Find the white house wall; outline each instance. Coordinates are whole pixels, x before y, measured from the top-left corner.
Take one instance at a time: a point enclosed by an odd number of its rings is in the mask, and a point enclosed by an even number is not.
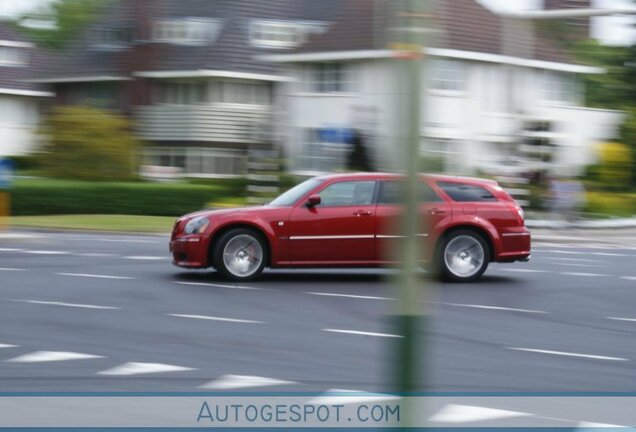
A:
[[[34,98],[21,97],[5,95],[0,95],[0,156],[14,156],[25,155],[35,150],[37,139],[37,127],[39,119],[38,106],[38,100]]]

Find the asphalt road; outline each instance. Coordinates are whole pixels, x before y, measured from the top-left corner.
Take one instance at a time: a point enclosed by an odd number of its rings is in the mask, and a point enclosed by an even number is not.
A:
[[[221,280],[213,271],[184,271],[171,265],[167,249],[167,237],[74,233],[21,232],[0,237],[0,390],[6,391],[178,391],[225,390],[320,391],[343,389],[379,392],[391,390],[391,380],[396,368],[395,347],[399,339],[392,322],[397,303],[394,285],[384,270],[302,271],[269,271],[257,282],[239,285]],[[420,306],[430,317],[417,338],[422,357],[420,389],[457,392],[491,391],[548,392],[636,391],[636,246],[636,232],[537,232],[532,262],[491,266],[482,281],[472,284],[429,284]]]

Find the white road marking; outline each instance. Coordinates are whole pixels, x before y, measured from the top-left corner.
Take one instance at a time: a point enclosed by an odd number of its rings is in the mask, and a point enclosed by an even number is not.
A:
[[[583,429],[588,428],[602,429],[609,428],[627,428],[627,426],[623,426],[611,424],[598,423],[590,422],[579,422],[576,429],[583,428]]]
[[[7,299],[8,301],[24,303],[43,305],[47,305],[67,307],[76,308],[93,309],[98,310],[118,310],[122,308],[117,307],[94,305],[82,304],[78,304],[59,302],[45,301],[31,300],[11,299]]]
[[[513,268],[498,268],[498,270],[510,272],[529,273],[545,273],[548,271],[544,270],[533,269]]]
[[[108,242],[117,243],[134,243],[153,244],[158,242],[160,240],[153,240],[131,239],[118,239],[98,238],[92,238],[89,240],[94,241]]]
[[[169,316],[194,319],[205,320],[217,321],[237,323],[261,324],[264,324],[264,322],[251,320],[239,319],[220,317],[209,316],[199,315],[175,314],[168,314]]]
[[[217,379],[198,387],[203,389],[218,390],[223,390],[247,388],[262,387],[297,384],[297,382],[257,376],[231,375],[224,375]]]
[[[19,252],[23,251],[23,249],[13,248],[0,248],[0,252]]]
[[[326,392],[306,402],[308,405],[332,405],[339,404],[343,405],[348,404],[354,404],[366,402],[376,402],[392,400],[398,400],[401,398],[395,395],[378,393],[371,393],[353,390],[331,389]]]
[[[41,255],[67,255],[70,253],[65,251],[45,250],[24,250],[23,253]]]
[[[598,256],[618,257],[624,257],[631,256],[628,254],[612,253],[598,252],[593,252],[590,254]]]
[[[604,356],[575,353],[536,349],[524,348],[509,347],[508,349],[517,351],[521,351],[535,353],[547,354],[564,356],[573,357],[593,359],[601,360],[620,361],[629,361],[629,359],[623,358]]]
[[[103,257],[113,257],[117,256],[116,254],[108,253],[79,253],[74,255],[77,255],[75,256],[88,257],[94,257],[98,258]]]
[[[158,256],[125,256],[124,259],[135,260],[145,261],[149,261],[166,260],[171,259],[170,257]]]
[[[26,269],[18,268],[0,268],[0,271],[14,272],[17,271],[26,271]]]
[[[636,276],[621,276],[621,279],[628,280],[636,280]]]
[[[49,362],[64,361],[77,360],[90,359],[103,358],[103,356],[71,352],[38,351],[20,356],[7,360],[5,362],[18,363],[34,363]]]
[[[619,321],[632,322],[636,322],[636,318],[631,318],[613,317],[606,317],[606,319]]]
[[[592,268],[592,267],[597,268],[604,268],[607,266],[591,264],[570,263],[555,263],[556,265],[565,266],[575,267]]]
[[[334,329],[330,329],[326,328],[321,331],[336,333],[348,334],[357,335],[377,337],[398,338],[403,338],[403,336],[399,335],[381,333],[350,330]]]
[[[190,371],[197,370],[193,368],[166,364],[154,363],[147,363],[129,362],[97,373],[98,375],[119,376],[126,376],[142,374],[163,373],[173,372]]]
[[[550,258],[553,260],[566,261],[585,262],[603,262],[605,261],[595,259],[577,258],[560,257],[556,257],[554,258]]]
[[[469,304],[443,303],[442,304],[444,305],[458,307],[471,308],[492,310],[505,311],[526,313],[537,314],[550,314],[546,311],[523,309],[513,308],[494,306],[483,305]]]
[[[187,282],[177,281],[176,284],[184,285],[197,286],[202,286],[222,288],[230,289],[251,290],[263,290],[264,288],[245,286],[229,285],[209,283],[193,282]]]
[[[0,344],[0,349],[5,348],[13,348],[18,347],[18,345],[4,344]]]
[[[91,274],[71,273],[56,273],[57,275],[64,276],[76,277],[91,278],[107,279],[124,280],[131,280],[135,278],[131,277],[118,276],[104,275]]]
[[[576,272],[562,272],[559,274],[570,276],[592,277],[606,277],[609,275],[603,274],[592,273]]]
[[[370,296],[355,295],[345,294],[333,293],[317,292],[305,292],[306,294],[318,296],[336,297],[351,298],[356,299],[379,300],[396,300],[393,298],[384,297]]]
[[[428,419],[430,422],[445,423],[465,423],[509,418],[530,416],[532,414],[521,412],[475,406],[450,404],[444,407]]]

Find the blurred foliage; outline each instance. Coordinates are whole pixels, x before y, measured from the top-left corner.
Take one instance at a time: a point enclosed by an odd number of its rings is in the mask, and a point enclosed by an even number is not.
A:
[[[607,190],[627,190],[631,185],[632,152],[629,146],[621,143],[604,143],[600,145],[598,172],[598,181],[603,188]]]
[[[233,196],[227,187],[194,185],[186,183],[106,182],[94,182],[42,179],[21,179],[16,182],[12,191],[12,214],[18,216],[80,214],[108,214],[178,216],[204,208],[208,202],[223,201],[224,198]]]
[[[601,45],[597,40],[587,40],[576,43],[571,49],[576,58],[586,64],[603,68],[608,72],[604,74],[589,74],[583,76],[586,93],[586,105],[592,107],[610,109],[625,109],[636,104],[636,64],[632,64],[636,59],[636,48]]]
[[[428,156],[420,158],[420,167],[422,172],[427,173],[441,173],[445,172],[445,163],[444,158],[440,157],[433,157]]]
[[[593,216],[607,216],[628,217],[636,214],[636,194],[614,193],[610,193],[598,191],[588,191],[586,194],[586,203],[583,211]]]
[[[42,160],[36,156],[32,155],[24,155],[22,156],[10,156],[10,158],[15,164],[16,171],[17,171],[21,174],[27,171],[31,171],[36,170],[40,167]]]
[[[137,177],[137,159],[139,144],[131,131],[130,125],[127,119],[112,112],[93,108],[67,106],[54,108],[42,129],[48,143],[43,154],[41,164],[44,172],[48,177],[67,179],[96,180],[129,180]]]
[[[92,20],[96,18],[102,7],[107,7],[111,0],[56,0],[49,8],[41,9],[23,16],[18,20],[18,25],[21,30],[35,41],[42,47],[51,50],[61,50],[79,34]],[[30,20],[46,21],[54,24],[54,28],[39,28],[29,27],[19,24]]]

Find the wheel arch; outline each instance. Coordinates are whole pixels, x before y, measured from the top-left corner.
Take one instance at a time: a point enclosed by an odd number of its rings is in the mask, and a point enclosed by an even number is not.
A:
[[[434,252],[436,256],[441,246],[443,241],[450,235],[455,232],[465,230],[471,231],[481,236],[485,240],[488,247],[489,257],[489,261],[492,262],[496,260],[496,255],[495,242],[490,232],[483,227],[477,225],[467,224],[459,224],[448,228],[439,235],[435,243]]]
[[[258,235],[263,240],[267,250],[267,255],[266,253],[267,260],[265,264],[267,267],[271,265],[272,255],[272,245],[269,236],[263,228],[255,224],[247,222],[237,222],[233,223],[229,223],[220,227],[213,232],[208,242],[207,255],[207,260],[208,266],[214,266],[213,257],[216,241],[224,234],[234,229],[246,229],[251,231]]]

